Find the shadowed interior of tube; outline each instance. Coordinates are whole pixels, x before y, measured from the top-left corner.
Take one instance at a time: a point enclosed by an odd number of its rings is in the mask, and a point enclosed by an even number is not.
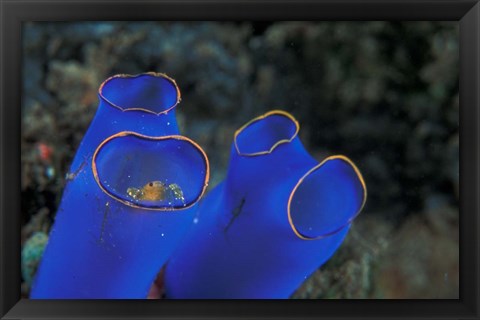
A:
[[[362,183],[363,179],[355,170],[352,164],[341,158],[328,159],[323,165],[319,166],[304,177],[297,187],[292,196],[289,209],[292,226],[300,235],[306,238],[316,238],[335,233],[352,221],[360,211],[364,203],[366,191]]]
[[[94,162],[97,174],[97,181],[108,194],[121,201],[141,207],[166,210],[186,207],[197,201],[202,194],[208,177],[208,163],[202,151],[190,141],[169,137],[159,140],[133,135],[126,135],[111,139],[101,146],[96,155]]]
[[[147,110],[156,113],[160,113],[166,111],[175,106],[179,98],[176,84],[170,79],[161,75],[146,74],[135,76],[117,76],[111,78],[103,84],[100,94],[111,103],[124,110],[138,108]]]
[[[272,114],[258,120],[254,121],[241,130],[236,137],[236,144],[240,154],[250,154],[270,152],[278,144],[282,142],[287,142],[293,138],[297,131],[297,125],[292,119],[282,114]]]

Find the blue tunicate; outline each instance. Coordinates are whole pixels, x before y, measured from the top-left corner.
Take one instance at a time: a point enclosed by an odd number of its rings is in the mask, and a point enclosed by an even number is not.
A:
[[[180,100],[180,93],[174,81],[163,74],[148,73],[135,76],[121,75],[107,79],[99,88],[100,106],[78,150],[66,179],[66,184],[62,198],[43,258],[34,281],[30,297],[38,299],[146,298],[150,287],[157,273],[168,258],[192,222],[195,206],[205,191],[209,177],[208,159],[202,149],[190,139],[179,135],[175,117],[174,108]],[[173,198],[171,205],[164,201],[143,201],[147,196],[132,198],[127,191],[139,189],[153,183],[165,189],[153,189],[154,193],[164,190],[163,196]]]
[[[133,132],[121,132],[104,141],[99,147],[93,157],[93,174],[99,185],[111,198],[131,206],[154,210],[171,210],[188,207],[197,202],[202,195],[206,187],[207,167],[206,157],[199,147],[195,145],[192,141],[181,136],[151,137],[140,135]],[[136,196],[129,194],[128,189],[139,190]],[[148,192],[153,195],[148,197]]]
[[[308,154],[298,138],[299,125],[292,116],[282,111],[273,111],[251,121],[236,132],[227,177],[201,201],[192,230],[166,265],[165,284],[167,298],[181,299],[188,298],[210,298],[217,299],[240,298],[288,298],[298,286],[337,250],[349,229],[351,223],[361,210],[366,200],[366,187],[360,172],[350,160],[343,156],[332,156],[319,163]]]

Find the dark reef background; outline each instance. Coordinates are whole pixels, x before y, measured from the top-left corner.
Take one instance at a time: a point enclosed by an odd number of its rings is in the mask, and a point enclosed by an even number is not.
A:
[[[25,23],[23,37],[22,163],[22,293],[27,295],[63,190],[65,176],[76,150],[98,106],[97,90],[102,81],[117,73],[135,74],[149,71],[164,72],[176,80],[182,93],[182,102],[175,108],[181,132],[199,143],[208,154],[212,171],[210,189],[224,178],[234,131],[250,119],[273,109],[283,109],[293,114],[301,124],[300,136],[307,149],[320,161],[327,155],[345,154],[355,162],[364,176],[368,189],[368,200],[363,212],[355,221],[346,241],[333,257],[300,287],[291,298],[459,298],[459,100],[458,96],[459,36],[458,22],[237,22],[233,23],[195,22],[97,22],[63,23]]]

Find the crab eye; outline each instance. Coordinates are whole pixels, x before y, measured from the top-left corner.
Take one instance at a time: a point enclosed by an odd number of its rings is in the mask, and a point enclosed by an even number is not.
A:
[[[150,181],[149,186],[152,187],[153,185],[152,181],[151,183]]]

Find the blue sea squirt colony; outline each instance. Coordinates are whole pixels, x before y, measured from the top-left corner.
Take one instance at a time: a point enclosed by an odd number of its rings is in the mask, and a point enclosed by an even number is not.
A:
[[[331,257],[341,244],[353,220],[360,212],[366,202],[366,187],[360,171],[350,159],[341,155],[331,156],[318,163],[304,148],[298,136],[300,125],[289,113],[279,110],[270,111],[248,122],[237,130],[233,138],[228,171],[224,180],[205,195],[210,173],[208,158],[202,148],[192,140],[180,134],[174,110],[180,101],[180,91],[175,81],[164,74],[150,72],[138,75],[116,75],[106,80],[99,88],[99,108],[78,149],[67,177],[67,182],[53,228],[33,285],[30,297],[36,299],[146,298],[157,273],[165,266],[164,282],[166,298],[288,298],[304,280]]]

